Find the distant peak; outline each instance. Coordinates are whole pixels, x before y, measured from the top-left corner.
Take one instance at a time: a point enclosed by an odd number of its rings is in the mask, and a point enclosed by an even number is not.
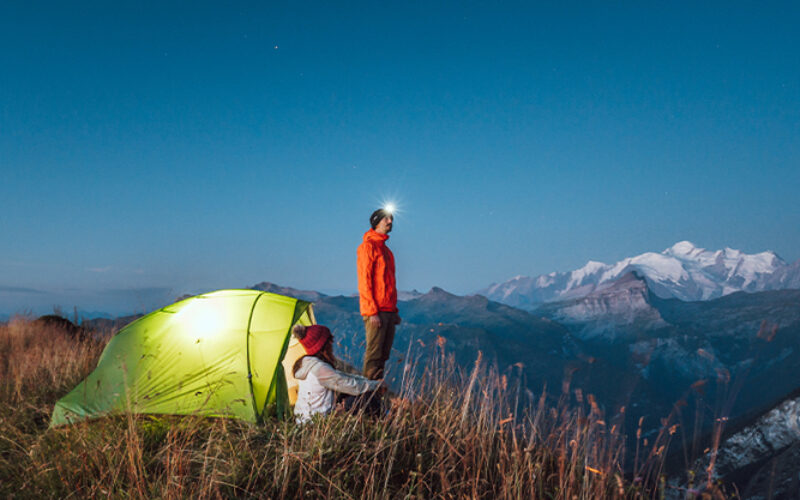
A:
[[[398,300],[403,301],[407,301],[412,300],[419,297],[424,295],[415,289],[414,289],[410,291],[401,291],[403,290],[398,291]]]
[[[687,240],[683,240],[676,243],[666,251],[674,255],[687,255],[698,249],[692,242]]]
[[[425,296],[430,297],[445,297],[454,296],[454,295],[437,286],[433,286],[430,290]]]
[[[607,267],[605,263],[597,261],[590,260],[583,266],[582,270],[591,273]]]
[[[277,285],[271,282],[267,281],[263,281],[254,285],[253,285],[252,289],[256,289],[256,287],[270,288],[271,287],[279,287],[279,285]]]

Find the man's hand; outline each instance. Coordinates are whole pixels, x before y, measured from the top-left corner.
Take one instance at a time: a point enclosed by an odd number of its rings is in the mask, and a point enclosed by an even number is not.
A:
[[[398,325],[402,322],[400,321],[402,321],[400,316],[396,314],[395,317],[395,324]]]
[[[377,315],[369,316],[369,320],[370,325],[378,329],[381,325],[381,321],[379,315],[375,314]]]

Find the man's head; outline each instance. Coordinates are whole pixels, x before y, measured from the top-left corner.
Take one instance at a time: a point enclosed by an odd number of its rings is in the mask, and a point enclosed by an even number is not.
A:
[[[370,224],[373,230],[381,234],[387,234],[392,231],[393,221],[393,216],[391,212],[383,208],[381,208],[372,213],[370,217]]]

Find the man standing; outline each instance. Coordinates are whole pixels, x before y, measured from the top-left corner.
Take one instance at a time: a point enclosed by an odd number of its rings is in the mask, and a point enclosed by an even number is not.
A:
[[[364,376],[374,380],[384,378],[384,366],[390,355],[396,325],[400,323],[397,306],[397,294],[395,276],[395,266],[393,254],[385,244],[392,229],[393,219],[392,213],[384,208],[374,211],[370,218],[371,229],[364,234],[363,241],[357,251],[358,284],[360,299],[360,310],[364,321],[366,333],[366,349],[364,363]]]

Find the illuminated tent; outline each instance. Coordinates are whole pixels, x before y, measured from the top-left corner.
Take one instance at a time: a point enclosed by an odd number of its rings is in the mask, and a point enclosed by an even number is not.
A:
[[[296,382],[291,375],[291,365],[304,351],[299,343],[290,344],[292,326],[298,323],[306,325],[315,323],[311,303],[289,297],[255,290],[223,290],[193,297],[152,312],[122,329],[111,339],[101,355],[96,368],[84,381],[56,403],[50,425],[55,426],[86,419],[127,412],[154,414],[196,415],[237,418],[251,422],[259,422],[268,414],[286,415],[296,396]]]

